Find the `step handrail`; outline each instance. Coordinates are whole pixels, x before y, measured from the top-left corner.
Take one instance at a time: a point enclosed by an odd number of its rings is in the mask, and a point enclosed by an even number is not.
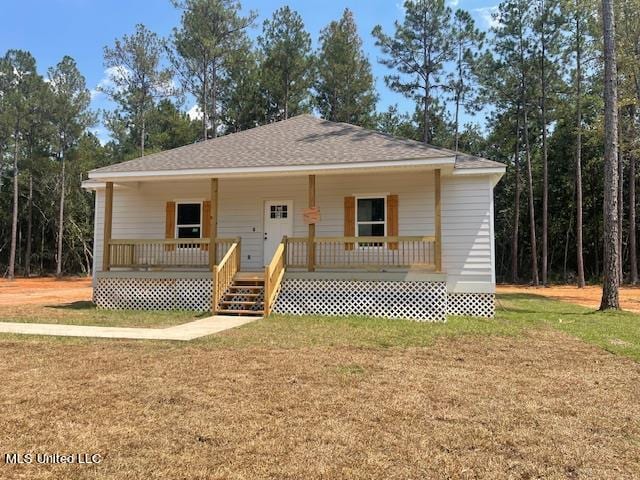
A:
[[[239,270],[241,261],[240,252],[240,238],[236,238],[234,242],[224,256],[220,262],[214,269],[214,287],[211,308],[212,313],[217,313],[219,306],[221,300],[227,290],[232,283],[235,276]]]
[[[263,303],[264,307],[264,315],[267,316],[270,314],[272,307],[275,302],[286,268],[286,238],[283,238],[283,240],[278,246],[275,251],[271,261],[265,268],[264,279],[264,299]]]

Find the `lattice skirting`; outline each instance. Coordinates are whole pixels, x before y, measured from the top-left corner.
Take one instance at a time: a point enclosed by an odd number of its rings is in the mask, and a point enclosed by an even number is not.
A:
[[[129,277],[117,278],[108,277],[97,279],[94,291],[94,301],[98,307],[110,309],[154,310],[193,310],[202,312],[210,310],[210,306],[212,291],[212,280],[205,278],[133,278]]]
[[[487,293],[449,293],[447,311],[448,315],[469,316],[493,318],[495,314],[495,295]]]
[[[273,309],[275,313],[299,315],[327,315],[332,316],[355,315],[371,316],[395,319],[409,319],[423,321],[444,321],[446,317],[447,295],[445,282],[368,281],[323,279],[294,279],[283,280],[280,293]]]

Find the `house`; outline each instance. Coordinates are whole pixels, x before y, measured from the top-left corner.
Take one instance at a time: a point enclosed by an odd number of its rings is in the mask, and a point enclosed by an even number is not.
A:
[[[83,186],[95,191],[94,298],[98,306],[107,308],[212,310],[222,314],[277,313],[343,315],[366,315],[423,320],[443,320],[448,313],[491,317],[494,312],[495,273],[493,189],[506,170],[502,164],[341,123],[301,115],[282,121],[94,170]]]

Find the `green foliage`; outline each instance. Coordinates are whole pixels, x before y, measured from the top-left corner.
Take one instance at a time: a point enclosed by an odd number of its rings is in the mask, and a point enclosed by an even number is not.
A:
[[[163,99],[155,105],[148,115],[148,147],[151,152],[161,151],[179,147],[196,142],[200,137],[200,122],[196,120],[191,120],[187,114],[183,112],[170,99]]]
[[[102,86],[98,89],[110,96],[118,104],[118,111],[108,117],[108,125],[114,133],[119,133],[123,130],[136,130],[140,139],[139,145],[141,155],[145,155],[146,128],[147,116],[157,100],[169,96],[173,93],[171,83],[173,74],[171,70],[161,65],[164,48],[164,42],[154,33],[141,24],[137,24],[134,35],[124,35],[122,39],[116,39],[113,48],[104,47],[104,64],[107,69],[109,82],[108,86]]]
[[[274,121],[287,118],[308,111],[309,89],[313,81],[313,58],[311,52],[311,37],[304,27],[303,21],[299,14],[288,7],[284,6],[275,11],[272,18],[264,21],[262,35],[257,39],[263,59],[261,63],[262,77],[262,85],[268,99],[268,121]]]
[[[451,18],[451,9],[445,5],[445,0],[407,0],[404,4],[404,23],[395,22],[395,32],[393,36],[386,35],[379,24],[373,29],[372,34],[376,39],[376,44],[386,56],[379,62],[399,72],[385,76],[385,80],[388,87],[414,100],[422,108],[423,122],[422,128],[424,143],[431,143],[434,134],[430,118],[433,113],[433,90],[445,88],[445,65],[455,58],[454,45],[452,41]]]
[[[315,103],[322,117],[332,121],[342,122],[371,127],[377,98],[370,63],[362,49],[362,41],[358,34],[353,13],[346,8],[340,20],[331,22],[320,34],[320,47],[317,53],[317,75],[315,85]]]
[[[174,28],[171,41],[174,50],[171,54],[170,58],[184,89],[196,98],[203,114],[203,138],[206,139],[210,136],[217,136],[219,123],[219,98],[223,96],[224,76],[229,74],[230,60],[234,53],[245,45],[247,28],[252,25],[257,15],[251,11],[246,17],[240,16],[241,4],[235,0],[172,0],[175,6],[183,11],[179,28]]]

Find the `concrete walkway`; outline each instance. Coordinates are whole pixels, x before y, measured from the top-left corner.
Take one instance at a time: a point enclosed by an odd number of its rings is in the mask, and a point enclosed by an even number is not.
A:
[[[135,328],[88,326],[53,324],[0,322],[0,333],[78,337],[92,337],[101,338],[124,339],[171,340],[187,341],[224,331],[256,320],[263,317],[237,316],[224,316],[216,315],[180,325],[164,328]]]

